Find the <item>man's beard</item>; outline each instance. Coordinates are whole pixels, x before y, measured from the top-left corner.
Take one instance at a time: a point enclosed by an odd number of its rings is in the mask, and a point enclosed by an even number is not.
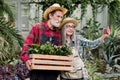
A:
[[[51,20],[51,24],[55,27],[59,27],[60,23],[60,21],[56,20],[55,21],[52,17]]]

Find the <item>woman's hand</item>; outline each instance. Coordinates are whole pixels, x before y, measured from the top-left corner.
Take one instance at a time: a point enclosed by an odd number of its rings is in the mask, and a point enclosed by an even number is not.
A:
[[[105,28],[104,27],[103,34],[100,38],[101,41],[104,42],[104,39],[110,36],[110,30],[109,26]]]
[[[105,36],[109,36],[110,34],[110,30],[109,26],[105,28],[104,27],[103,33],[107,35]]]

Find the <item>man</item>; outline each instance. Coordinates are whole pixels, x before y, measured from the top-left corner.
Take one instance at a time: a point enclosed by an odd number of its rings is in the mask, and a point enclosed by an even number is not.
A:
[[[66,14],[67,10],[67,9],[60,7],[60,5],[56,3],[54,4],[45,10],[44,15],[44,19],[47,21],[43,22],[42,22],[34,24],[27,38],[26,39],[24,44],[22,50],[20,57],[21,59],[26,65],[29,71],[30,70],[31,70],[30,73],[30,80],[57,80],[58,75],[59,73],[58,71],[42,70],[33,70],[30,69],[31,63],[29,58],[29,54],[28,50],[30,45],[34,43],[35,44],[44,44],[48,41],[49,41],[53,44],[58,46],[61,45],[61,36],[60,32],[58,28],[64,14]]]

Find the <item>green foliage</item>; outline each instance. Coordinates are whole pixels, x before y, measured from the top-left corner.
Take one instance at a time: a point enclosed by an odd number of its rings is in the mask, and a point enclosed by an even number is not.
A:
[[[50,6],[55,3],[58,3],[69,10],[67,14],[66,13],[66,17],[71,15],[76,8],[78,8],[78,5],[82,4],[81,5],[81,20],[83,18],[86,12],[86,8],[89,3],[91,5],[93,9],[92,8],[93,12],[93,16],[95,19],[95,15],[98,9],[98,8],[102,7],[102,8],[106,6],[106,5],[110,5],[110,3],[115,2],[113,1],[118,2],[120,1],[116,0],[98,0],[100,1],[96,0],[61,0],[63,1],[59,0],[44,0],[46,1],[37,2],[42,5],[43,3],[44,5],[43,6],[43,10],[44,12],[46,8],[47,10],[48,6]]]
[[[67,8],[69,10],[65,16],[66,16],[66,17],[71,15],[73,12],[78,6],[81,2],[80,0],[61,0],[63,1],[59,0],[44,0],[46,1],[41,1],[41,5],[42,4],[44,3],[43,7],[43,11],[46,11],[44,10],[48,8],[48,6],[50,6],[55,3],[58,3],[63,7]]]
[[[98,70],[97,65],[96,67],[96,62],[95,61],[97,60],[88,60],[90,61],[85,61],[85,64],[88,71],[89,79],[87,80],[105,80],[103,77],[101,73],[97,72]]]
[[[101,28],[97,28],[101,25],[100,24],[99,22],[92,19],[91,19],[87,21],[86,26],[83,27],[81,32],[79,33],[81,34],[88,39],[93,40],[99,37],[97,36],[100,36],[101,32]]]
[[[0,63],[1,61],[0,65],[4,65],[4,61],[7,61],[8,59],[8,63],[10,59],[10,61],[14,60],[12,59],[18,56],[20,52],[20,49],[23,43],[23,39],[22,36],[18,33],[18,29],[17,31],[14,27],[13,28],[14,24],[15,23],[8,21],[7,22],[5,18],[0,18]]]
[[[108,10],[110,15],[109,14],[110,19],[110,23],[108,24],[113,25],[120,25],[120,0],[114,0],[109,4],[108,8],[110,9]]]
[[[70,47],[64,46],[66,45],[62,46],[57,46],[53,45],[49,42],[45,42],[47,43],[43,45],[36,44],[32,44],[30,48],[29,47],[29,52],[32,54],[45,54],[54,55],[58,55],[65,56],[73,54],[72,53]]]
[[[5,15],[3,14],[5,13],[9,14],[8,15],[9,20],[13,22],[15,17],[14,16],[12,11],[11,8],[8,3],[7,4],[5,0],[0,0],[0,17]],[[13,6],[13,5],[12,4],[12,6]]]
[[[105,60],[106,64],[107,65],[109,65],[106,67],[109,67],[113,68],[115,64],[114,60],[117,58],[120,58],[120,50],[119,52],[120,48],[120,27],[112,26],[111,27],[111,34],[109,38],[107,40],[103,45],[102,48],[103,46],[103,59]],[[107,72],[111,71],[109,70],[107,71],[105,72]]]

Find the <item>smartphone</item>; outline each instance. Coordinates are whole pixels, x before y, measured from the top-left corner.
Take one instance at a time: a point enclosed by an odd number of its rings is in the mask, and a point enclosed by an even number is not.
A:
[[[105,27],[103,30],[104,35],[105,34],[109,34],[108,30],[109,32],[109,27]]]

